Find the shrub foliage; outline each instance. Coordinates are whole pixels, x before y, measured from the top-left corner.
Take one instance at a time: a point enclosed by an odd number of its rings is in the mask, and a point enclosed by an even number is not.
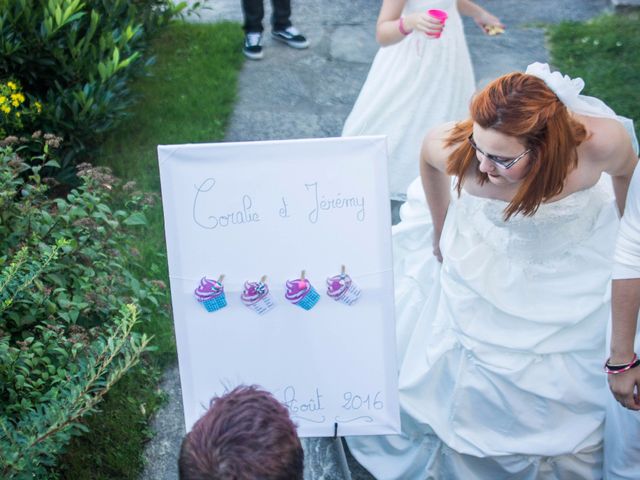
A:
[[[96,405],[122,375],[138,362],[142,353],[148,349],[149,338],[133,331],[139,317],[159,314],[158,298],[165,293],[162,282],[136,278],[136,251],[131,230],[145,223],[145,210],[153,201],[151,197],[136,191],[133,184],[122,185],[107,169],[80,165],[81,185],[63,197],[47,196],[50,182],[40,176],[43,167],[53,167],[45,155],[28,164],[7,148],[0,150],[0,303],[0,478],[42,478],[46,468],[52,466],[73,435],[83,430],[82,416],[95,410]]]
[[[26,131],[31,132],[41,128],[64,137],[69,143],[65,163],[76,159],[96,137],[110,129],[126,112],[131,100],[128,84],[134,73],[140,73],[146,61],[144,52],[150,36],[184,7],[167,0],[0,0],[0,79],[17,79],[28,93],[36,98],[43,106],[39,126],[25,125]],[[17,136],[23,132],[6,132]]]

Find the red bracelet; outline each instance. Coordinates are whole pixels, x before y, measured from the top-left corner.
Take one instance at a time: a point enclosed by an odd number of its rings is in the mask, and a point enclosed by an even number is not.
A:
[[[398,27],[400,32],[405,36],[409,35],[412,31],[413,30],[407,31],[404,27],[404,20],[402,16],[401,16],[399,20],[399,22]]]
[[[635,352],[632,361],[626,364],[614,365],[610,365],[608,359],[604,366],[604,371],[608,374],[617,374],[622,373],[636,367],[640,366],[640,360]]]

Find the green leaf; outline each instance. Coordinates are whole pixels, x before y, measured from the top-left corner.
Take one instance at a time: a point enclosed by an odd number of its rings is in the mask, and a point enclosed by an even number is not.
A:
[[[134,212],[122,222],[126,225],[132,226],[135,225],[147,225],[147,220],[145,215],[141,212]]]

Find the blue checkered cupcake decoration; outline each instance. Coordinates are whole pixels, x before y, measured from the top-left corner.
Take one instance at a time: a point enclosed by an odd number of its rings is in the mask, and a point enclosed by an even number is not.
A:
[[[293,280],[287,280],[285,297],[289,302],[306,310],[311,310],[316,305],[320,298],[320,296],[311,284],[308,279],[305,278],[305,270],[302,270],[300,278]]]
[[[306,310],[312,309],[320,299],[320,294],[314,289],[316,288],[311,287],[310,291],[296,304]]]
[[[208,312],[213,312],[223,308],[227,306],[226,296],[223,294],[219,296],[202,302],[202,304]]]
[[[194,292],[194,294],[199,303],[203,305],[207,312],[214,312],[227,306],[227,302],[222,281],[225,275],[221,275],[217,281],[209,279],[205,277],[202,278],[198,287]]]

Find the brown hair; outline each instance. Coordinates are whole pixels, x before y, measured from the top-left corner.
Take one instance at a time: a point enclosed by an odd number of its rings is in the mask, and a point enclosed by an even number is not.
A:
[[[212,399],[210,408],[194,425],[183,441],[179,458],[179,476],[181,480],[303,480],[303,451],[294,425],[289,416],[288,411],[273,395],[255,386],[240,386],[225,395]]]
[[[518,213],[528,216],[534,215],[541,203],[559,194],[570,171],[578,166],[577,148],[587,136],[584,126],[572,118],[565,106],[543,80],[531,75],[520,73],[511,73],[496,79],[473,97],[470,108],[471,118],[456,125],[446,140],[446,146],[458,145],[449,158],[447,169],[448,174],[457,176],[457,190],[459,195],[466,174],[475,173],[481,185],[488,181],[487,174],[480,172],[474,149],[466,140],[472,132],[473,122],[485,129],[493,129],[510,136],[517,137],[529,150],[530,168],[513,198],[505,210],[505,220]]]

